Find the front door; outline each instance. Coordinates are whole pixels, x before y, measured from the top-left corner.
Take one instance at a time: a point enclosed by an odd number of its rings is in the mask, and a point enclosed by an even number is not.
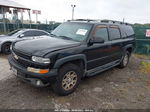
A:
[[[108,30],[107,26],[103,25],[100,25],[96,26],[96,27],[94,31],[93,36],[93,37],[102,38],[106,41],[103,43],[95,43],[92,45],[88,46],[85,52],[85,53],[87,57],[87,70],[90,70],[95,68],[106,64],[110,62],[110,58],[109,57],[111,50],[111,43],[109,41],[108,34]]]

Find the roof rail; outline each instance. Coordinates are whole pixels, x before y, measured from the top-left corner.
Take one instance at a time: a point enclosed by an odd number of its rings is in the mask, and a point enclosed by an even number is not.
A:
[[[118,24],[131,25],[131,24],[119,21],[110,20],[104,19],[106,20],[101,20],[101,22],[107,23]]]
[[[83,21],[88,22],[97,21],[99,20],[87,19],[77,19],[73,20],[67,20],[70,21]]]
[[[98,22],[105,23],[118,24],[131,25],[133,24],[131,24],[119,21],[110,20],[104,19],[105,20],[100,20],[86,19],[76,19],[74,20],[68,20],[68,22],[76,22],[77,21],[84,22],[82,21],[87,22]]]

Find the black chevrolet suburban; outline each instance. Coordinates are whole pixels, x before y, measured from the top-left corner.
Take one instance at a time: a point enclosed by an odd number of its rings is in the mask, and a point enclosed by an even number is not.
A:
[[[51,35],[44,38],[40,38],[32,40],[26,40],[13,43],[11,47],[12,54],[9,56],[8,60],[10,64],[11,69],[15,74],[19,78],[29,83],[38,87],[49,86],[47,85],[52,85],[54,92],[60,95],[67,95],[71,93],[76,89],[80,82],[83,77],[92,76],[116,66],[122,68],[126,67],[129,61],[130,56],[134,49],[135,45],[135,35],[131,24],[116,21],[108,20],[91,20],[79,19],[77,20],[71,20],[64,23],[59,26],[53,31],[52,31]]]

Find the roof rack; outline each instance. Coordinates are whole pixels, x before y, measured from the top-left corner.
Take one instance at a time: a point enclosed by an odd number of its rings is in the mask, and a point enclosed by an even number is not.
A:
[[[104,19],[105,20],[101,20],[101,22],[105,23],[118,24],[131,25],[131,24],[119,21],[110,20]]]
[[[74,20],[68,20],[68,22],[74,22],[78,21],[83,22],[97,22],[106,23],[117,24],[121,24],[124,25],[122,24],[127,25],[133,25],[131,24],[119,21],[110,20],[104,19],[105,20],[100,20],[86,19],[76,19]]]
[[[87,22],[97,21],[99,20],[87,19],[77,19],[73,20],[67,20],[70,21],[81,21],[84,22],[82,21]]]

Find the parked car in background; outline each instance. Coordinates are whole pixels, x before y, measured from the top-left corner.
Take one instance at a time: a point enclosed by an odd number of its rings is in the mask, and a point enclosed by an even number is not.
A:
[[[12,45],[12,55],[8,58],[11,68],[17,76],[27,82],[39,87],[43,86],[52,85],[55,92],[59,95],[67,95],[71,93],[76,89],[80,82],[82,77],[83,78],[88,76],[92,76],[116,66],[123,68],[127,66],[130,58],[131,53],[134,51],[135,45],[135,35],[131,24],[115,21],[105,20],[101,21],[97,20],[72,20],[74,21],[69,21],[62,24],[55,29],[51,34],[52,39],[48,37],[31,40],[27,40],[18,42],[14,42]]]
[[[4,53],[5,54],[10,54],[10,46],[12,42],[19,40],[27,39],[31,39],[38,38],[38,36],[49,35],[49,33],[45,31],[36,29],[18,29],[20,30],[16,30],[11,32],[6,35],[0,35],[0,52]]]

